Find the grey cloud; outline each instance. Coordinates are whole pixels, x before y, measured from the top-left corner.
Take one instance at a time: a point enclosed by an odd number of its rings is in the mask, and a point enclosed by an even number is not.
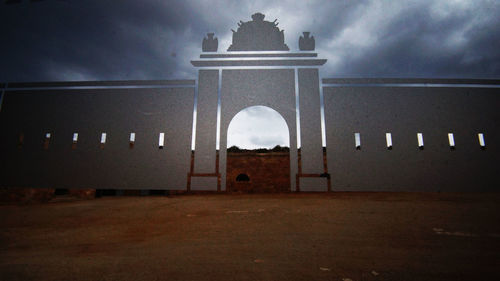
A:
[[[337,65],[325,70],[326,76],[401,77],[451,77],[498,78],[500,73],[499,64],[500,60],[499,53],[500,32],[496,31],[500,21],[496,15],[500,12],[500,5],[490,1],[484,1],[479,5],[474,5],[469,8],[457,12],[452,9],[447,16],[440,17],[434,15],[433,7],[429,3],[423,2],[408,9],[398,11],[388,24],[382,25],[371,33],[377,41],[366,48],[352,48],[352,46],[340,46],[330,51],[338,53],[341,58]],[[344,29],[356,24],[356,19],[353,19]],[[328,51],[328,46],[320,45],[323,50]],[[370,11],[365,11],[365,16],[370,17]],[[392,10],[383,11],[390,16]],[[335,37],[329,39],[335,40]]]
[[[251,149],[260,148],[272,148],[278,144],[282,146],[289,146],[289,131],[285,121],[277,112],[266,107],[260,106],[253,106],[245,109],[236,115],[232,120],[228,129],[228,147],[235,145],[241,148],[247,148]]]
[[[250,138],[250,142],[254,147],[255,148],[272,148],[277,145],[282,145],[280,146],[288,145],[286,140],[284,140],[285,136],[273,135],[275,136],[253,136]]]
[[[271,115],[275,115],[278,113],[273,110],[267,107],[263,106],[253,106],[246,109],[245,112],[249,117],[265,118],[265,116]]]

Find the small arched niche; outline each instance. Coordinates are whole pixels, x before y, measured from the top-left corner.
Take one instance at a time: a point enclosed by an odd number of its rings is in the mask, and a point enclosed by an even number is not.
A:
[[[243,173],[239,174],[238,175],[236,178],[236,182],[249,182],[250,180],[249,176],[247,174]]]

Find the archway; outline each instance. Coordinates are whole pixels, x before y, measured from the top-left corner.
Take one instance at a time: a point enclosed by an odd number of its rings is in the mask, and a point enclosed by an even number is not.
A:
[[[265,106],[252,106],[242,110],[235,115],[229,124],[227,134],[227,144],[226,187],[228,191],[237,192],[290,192],[290,134],[286,121],[277,111]]]

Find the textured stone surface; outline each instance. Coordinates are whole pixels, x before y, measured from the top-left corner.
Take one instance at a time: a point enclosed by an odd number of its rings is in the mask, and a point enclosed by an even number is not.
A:
[[[229,191],[236,192],[286,192],[290,191],[290,157],[288,152],[268,152],[264,153],[250,152],[228,152],[227,161],[227,187]],[[239,174],[245,174],[249,177],[250,181],[235,181]]]

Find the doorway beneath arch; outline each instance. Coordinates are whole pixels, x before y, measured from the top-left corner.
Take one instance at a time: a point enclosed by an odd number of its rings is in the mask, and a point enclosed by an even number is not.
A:
[[[265,106],[253,106],[244,109],[236,114],[230,122],[227,133],[226,184],[226,190],[233,192],[253,193],[276,192],[290,192],[290,137],[289,130],[285,120],[277,111]]]

